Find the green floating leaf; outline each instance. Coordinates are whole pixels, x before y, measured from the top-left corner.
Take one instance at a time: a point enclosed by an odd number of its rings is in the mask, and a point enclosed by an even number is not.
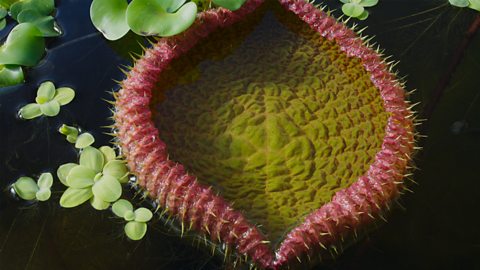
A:
[[[6,19],[2,18],[4,19],[0,19],[0,31],[4,29],[5,28],[7,23],[6,24]]]
[[[140,222],[147,222],[151,220],[153,216],[152,212],[149,209],[145,208],[142,207],[134,211],[135,217],[135,221]]]
[[[3,3],[0,1],[0,19],[1,19],[5,18],[8,13],[8,11],[4,8],[1,7]]]
[[[10,6],[10,12],[12,17],[16,20],[18,20],[18,16],[22,11],[27,10],[34,10],[40,14],[44,16],[51,15],[55,8],[54,4],[54,0],[21,0],[23,1],[18,1]]]
[[[177,11],[186,1],[187,0],[164,0],[159,2],[163,10],[169,13],[173,13]]]
[[[60,166],[57,170],[57,176],[63,185],[68,186],[67,181],[67,177],[72,169],[78,165],[74,163],[68,163]]]
[[[374,6],[378,4],[378,0],[362,0],[358,3],[362,6],[365,7],[370,7]]]
[[[0,65],[0,87],[4,87],[19,84],[23,82],[24,82],[24,74],[22,69],[20,66],[12,65]]]
[[[124,220],[128,221],[132,221],[135,220],[135,213],[133,211],[129,210],[130,211],[125,212],[124,217],[123,215]]]
[[[28,104],[21,108],[19,112],[20,117],[24,119],[32,119],[40,116],[43,114],[40,107],[41,105],[34,103],[30,103],[32,104]]]
[[[55,95],[55,86],[52,82],[48,81],[46,81],[40,85],[37,91],[37,94],[36,101],[38,104],[42,104],[52,100]]]
[[[117,201],[112,205],[112,210],[115,215],[119,217],[123,218],[128,211],[133,211],[133,208],[132,204],[128,201],[124,199],[121,199]]]
[[[52,100],[45,103],[41,104],[40,105],[40,109],[43,114],[47,116],[52,117],[58,115],[60,111],[60,105],[56,100]]]
[[[360,16],[364,12],[364,8],[360,5],[355,3],[347,3],[342,6],[342,10],[344,14],[350,17],[356,17]]]
[[[111,176],[118,180],[119,182],[124,183],[128,182],[127,176],[128,172],[128,171],[124,162],[119,160],[112,160],[107,163],[104,168],[103,170],[103,174]]]
[[[55,100],[61,105],[65,105],[69,103],[73,100],[75,96],[75,92],[72,88],[66,87],[60,87],[62,88],[57,88],[56,91],[55,96],[52,98]]]
[[[93,170],[97,173],[101,172],[103,168],[104,164],[104,158],[102,153],[97,149],[89,146],[89,147],[84,148],[80,156],[80,164]]]
[[[110,205],[110,203],[108,202],[106,202],[99,198],[95,196],[90,199],[90,203],[94,209],[99,210],[103,210],[107,209]]]
[[[71,168],[66,178],[66,182],[67,186],[74,188],[84,188],[91,187],[94,183],[94,179],[97,173],[93,170],[92,169],[82,165],[76,165],[75,167]]]
[[[68,188],[63,194],[60,200],[60,205],[65,208],[70,208],[75,207],[85,202],[90,199],[93,195],[93,194],[90,188],[77,189],[75,188]]]
[[[113,202],[119,199],[122,193],[122,188],[120,184],[116,179],[112,177],[107,175],[103,175],[98,181],[96,181],[92,188],[92,191],[95,197],[97,197],[104,201],[109,202]]]
[[[82,133],[77,137],[75,145],[76,148],[80,149],[88,147],[93,144],[95,140],[93,136],[89,133]]]
[[[37,185],[33,179],[29,177],[20,177],[13,185],[13,187],[17,195],[21,198],[25,200],[32,200],[36,198],[36,193],[39,189]]]
[[[48,188],[48,189],[52,186],[53,182],[53,177],[51,173],[42,173],[39,178],[37,182],[38,186],[40,189],[44,188]]]
[[[34,24],[39,30],[42,34],[43,37],[55,37],[61,34],[57,29],[55,23],[55,19],[51,16],[46,16],[41,14],[34,10],[28,9],[20,12],[17,17],[17,21],[20,23],[26,23],[26,22]]]
[[[368,18],[369,14],[370,13],[366,10],[364,10],[364,11],[361,15],[357,17],[359,20],[364,20]]]
[[[90,10],[90,15],[92,22],[97,29],[109,40],[117,40],[124,36],[130,29],[127,23],[126,13],[128,5],[127,0],[94,0],[91,5]]]
[[[44,39],[41,35],[41,33],[36,26],[30,23],[22,23],[13,28],[13,29],[8,36],[6,42],[0,48],[0,64],[5,65],[13,65],[34,66],[39,62],[45,51]]]
[[[470,1],[470,5],[468,7],[475,10],[480,11],[480,0],[468,0]]]
[[[215,5],[234,11],[238,9],[244,4],[246,0],[214,0],[212,1]]]
[[[132,240],[138,240],[142,239],[145,235],[147,230],[147,226],[145,223],[133,221],[131,221],[127,223],[124,229],[125,232],[128,237]]]
[[[184,31],[192,25],[196,17],[197,11],[196,3],[190,2],[184,5],[174,13],[169,13],[162,8],[161,0],[133,0],[128,7],[127,12],[127,22],[134,33],[141,35],[145,35],[172,36],[180,33]]]
[[[109,163],[108,162],[116,159],[116,154],[114,150],[111,147],[107,146],[103,146],[98,149],[101,151],[104,156],[105,163]]]
[[[468,7],[470,3],[468,0],[449,0],[449,3],[454,6],[460,7],[464,8],[462,7]]]
[[[36,192],[35,196],[38,201],[47,201],[51,196],[51,190],[48,188],[40,188],[40,190]]]

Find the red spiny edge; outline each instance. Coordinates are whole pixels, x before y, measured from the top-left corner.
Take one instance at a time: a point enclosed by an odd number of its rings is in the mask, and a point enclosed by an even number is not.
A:
[[[202,234],[209,235],[212,242],[225,244],[235,249],[239,255],[246,255],[261,268],[277,269],[287,264],[292,260],[316,250],[333,245],[353,232],[354,228],[371,223],[374,216],[380,215],[399,194],[403,187],[403,178],[414,146],[413,123],[403,87],[389,71],[389,67],[375,50],[364,44],[354,31],[309,3],[299,0],[279,0],[284,7],[294,13],[322,36],[330,40],[334,40],[347,55],[361,59],[363,66],[371,75],[371,80],[379,90],[384,102],[384,109],[391,114],[385,128],[386,133],[381,147],[368,171],[349,187],[336,193],[332,200],[307,216],[303,222],[288,234],[274,255],[265,238],[255,226],[248,222],[245,217],[209,187],[198,182],[196,178],[186,172],[184,166],[169,159],[165,143],[160,139],[158,131],[151,119],[150,102],[159,74],[168,66],[171,61],[191,49],[199,41],[217,29],[226,27],[240,20],[253,11],[261,4],[263,0],[250,0],[240,9],[234,12],[219,8],[200,13],[194,25],[181,35],[160,39],[137,61],[125,80],[121,82],[121,89],[117,95],[114,117],[119,143],[126,158],[130,169],[137,177],[138,184],[147,191],[149,196],[157,201],[159,205],[184,224],[189,224],[192,229]]]

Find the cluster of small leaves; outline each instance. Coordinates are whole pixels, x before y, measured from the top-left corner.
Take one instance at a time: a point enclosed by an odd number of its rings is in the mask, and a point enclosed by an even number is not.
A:
[[[24,75],[22,66],[28,67],[35,66],[41,59],[45,51],[45,44],[44,37],[54,37],[60,35],[61,33],[52,16],[55,9],[54,0],[0,0],[0,29],[6,26],[6,15],[9,13],[12,19],[18,22],[9,34],[5,42],[0,48],[0,87],[15,85],[24,81]]]
[[[466,7],[479,11],[480,11],[480,0],[449,0],[449,3],[454,6],[461,7],[463,8]]]
[[[343,4],[342,8],[342,12],[346,15],[350,17],[356,18],[360,20],[364,20],[368,18],[369,14],[365,7],[370,7],[374,6],[378,4],[378,0],[340,0]]]
[[[20,177],[12,186],[16,194],[21,198],[25,200],[32,200],[45,201],[49,199],[51,195],[51,191],[50,189],[53,183],[53,177],[51,173],[42,173],[36,183],[31,177]]]
[[[95,141],[94,136],[87,132],[81,133],[79,136],[79,131],[77,128],[63,124],[59,129],[60,133],[66,136],[66,140],[71,143],[74,144],[76,148],[80,149],[85,148],[93,144]]]
[[[115,40],[119,39],[125,35],[131,30],[138,35],[147,36],[161,36],[163,37],[176,35],[188,29],[194,23],[197,13],[197,3],[202,3],[202,8],[211,7],[210,0],[208,4],[203,0],[190,1],[184,0],[133,0],[129,3],[125,0],[93,0],[90,10],[90,14],[92,22],[97,29],[109,40]],[[212,0],[213,4],[232,10],[236,10],[244,4],[245,0]]]
[[[147,228],[146,222],[150,221],[153,216],[152,212],[148,209],[143,207],[138,209],[134,210],[132,204],[126,200],[122,199],[115,202],[112,206],[112,210],[115,215],[119,217],[124,219],[127,223],[124,228],[125,233],[130,239],[135,240],[140,240],[146,234]]]
[[[19,116],[24,119],[32,119],[43,115],[51,117],[58,115],[60,111],[60,107],[69,103],[74,99],[75,95],[75,91],[71,88],[67,87],[55,88],[55,85],[51,81],[46,81],[40,85],[37,91],[37,95],[35,101],[35,103],[31,103],[24,106],[19,110]]]

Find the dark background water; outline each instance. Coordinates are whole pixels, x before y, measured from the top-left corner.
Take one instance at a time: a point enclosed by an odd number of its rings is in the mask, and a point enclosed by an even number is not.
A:
[[[108,125],[109,109],[104,99],[111,99],[108,92],[118,88],[114,81],[124,78],[118,67],[129,62],[122,52],[126,48],[138,49],[132,38],[108,43],[91,25],[89,17],[90,1],[74,0],[57,1],[57,19],[64,32],[61,37],[49,39],[46,57],[39,65],[27,72],[27,82],[22,85],[0,89],[0,222],[0,269],[218,269],[222,267],[222,258],[212,257],[209,252],[177,237],[175,233],[167,230],[160,220],[152,223],[145,239],[138,242],[129,241],[124,237],[122,224],[107,211],[95,211],[88,205],[72,209],[62,209],[57,205],[62,186],[55,184],[53,198],[46,203],[28,205],[9,196],[8,186],[23,174],[33,176],[45,171],[55,172],[59,164],[76,161],[76,152],[56,130],[62,123],[76,124],[95,135],[98,145],[106,144],[110,139],[101,126]],[[422,102],[415,108],[428,119],[419,127],[427,137],[419,143],[425,148],[416,157],[417,169],[412,177],[418,184],[410,187],[414,192],[405,194],[400,201],[402,207],[396,207],[389,216],[387,224],[382,224],[366,238],[346,250],[336,261],[317,268],[326,269],[480,269],[480,34],[474,36],[454,73],[448,72],[468,28],[477,15],[474,11],[449,7],[446,0],[380,0],[379,5],[370,9],[370,19],[359,24],[370,27],[363,33],[375,36],[374,40],[395,60],[401,60],[397,67],[400,77],[407,76],[407,89],[418,89],[412,97],[413,102]],[[72,103],[62,108],[60,115],[54,118],[40,118],[29,121],[19,120],[16,116],[18,109],[35,98],[37,85],[46,80],[52,80],[59,86],[70,86],[76,89],[77,96]],[[338,1],[329,0],[325,2],[330,8],[340,8]],[[461,123],[463,128],[456,132],[451,129],[454,123]],[[452,76],[448,85],[441,84],[442,79]],[[134,192],[126,190],[125,197],[132,197]],[[6,36],[8,29],[0,32],[1,38]]]

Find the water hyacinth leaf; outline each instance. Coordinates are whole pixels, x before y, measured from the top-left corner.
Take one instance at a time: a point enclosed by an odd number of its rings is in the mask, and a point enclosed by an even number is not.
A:
[[[192,25],[196,17],[197,11],[196,3],[190,2],[184,5],[174,13],[169,13],[162,9],[161,0],[133,0],[130,4],[127,10],[127,22],[134,33],[141,35],[145,35],[172,36],[182,32]]]
[[[120,184],[114,177],[106,175],[104,175],[97,181],[96,181],[92,188],[93,195],[107,202],[112,202],[116,201],[120,197],[122,192],[122,188]]]
[[[116,159],[116,154],[112,147],[107,146],[103,146],[98,149],[101,151],[104,156],[105,163],[109,163],[108,162]]]
[[[119,181],[123,183],[125,181],[128,171],[124,162],[120,160],[112,160],[107,163],[104,168],[103,170],[103,174],[111,176],[115,178]]]
[[[52,186],[53,182],[53,177],[51,173],[42,173],[39,178],[37,182],[38,186],[40,189],[44,188],[48,188],[48,189]]]
[[[63,185],[68,186],[67,181],[67,177],[72,169],[78,165],[74,163],[68,163],[60,166],[57,170],[57,176]]]
[[[246,0],[213,0],[212,2],[216,5],[234,11],[238,9],[244,4]]]
[[[90,168],[80,165],[78,165],[72,168],[71,169],[66,178],[66,182],[67,186],[75,188],[84,188],[92,186],[94,183],[94,179],[97,172],[96,172]]]
[[[60,201],[60,205],[65,208],[70,208],[75,207],[85,202],[90,199],[93,195],[93,194],[90,188],[85,188],[81,189],[73,188],[70,187],[65,191],[61,197]]]
[[[52,100],[45,103],[41,104],[40,105],[41,112],[45,115],[51,117],[58,115],[60,111],[60,105],[57,101],[53,100]]]
[[[72,88],[66,87],[61,87],[57,89],[54,97],[52,98],[55,100],[61,105],[65,105],[69,103],[73,100],[75,96],[75,92]]]
[[[13,187],[17,195],[21,198],[25,200],[32,200],[36,198],[36,193],[39,189],[37,185],[33,179],[29,177],[20,177],[13,185]]]
[[[143,238],[146,233],[147,229],[147,225],[145,223],[133,221],[129,221],[125,226],[124,230],[127,236],[128,237],[132,240],[139,240]]]
[[[454,6],[459,7],[468,7],[470,3],[469,0],[449,0],[449,3]]]
[[[130,211],[125,212],[124,217],[123,215],[124,220],[128,221],[132,221],[135,220],[135,213],[133,211],[129,210]]]
[[[26,22],[34,24],[41,32],[43,37],[53,37],[58,36],[62,33],[56,30],[55,23],[55,19],[51,16],[46,16],[41,14],[34,10],[29,9],[23,10],[18,14],[17,19],[18,23],[24,23]]]
[[[30,23],[21,23],[13,28],[13,29],[8,36],[6,41],[0,48],[0,64],[7,65],[13,65],[34,66],[39,62],[45,50],[44,38],[41,37],[41,33],[36,26]]]
[[[89,147],[84,148],[80,156],[80,165],[86,166],[87,167],[93,170],[97,173],[102,171],[104,164],[104,158],[102,153],[97,149],[89,146]]]
[[[135,221],[140,222],[147,222],[151,220],[153,216],[152,212],[149,209],[145,208],[142,207],[134,211],[135,215]]]
[[[176,12],[186,1],[187,0],[162,0],[164,1],[160,1],[159,3],[163,9],[163,10],[167,12],[172,13]]]
[[[20,117],[24,119],[32,119],[42,115],[43,114],[41,110],[40,105],[35,103],[30,103],[32,104],[28,104],[21,108],[19,112]]]
[[[90,199],[90,203],[94,209],[99,210],[103,210],[107,209],[110,205],[110,203],[108,202],[106,202],[99,198],[95,196],[94,196]]]
[[[374,6],[378,4],[378,0],[361,0],[359,4],[364,7],[370,7]]]
[[[119,217],[123,218],[128,211],[133,211],[133,205],[128,201],[124,199],[120,199],[112,205],[112,210],[115,215]]]
[[[75,143],[75,147],[79,149],[85,148],[93,144],[95,140],[93,136],[89,133],[81,133],[77,138]]]
[[[358,4],[354,3],[347,3],[342,6],[342,10],[344,14],[350,17],[357,17],[361,15],[364,11],[364,8]]]
[[[127,23],[126,14],[128,4],[126,0],[94,0],[91,5],[90,10],[90,15],[92,22],[97,29],[109,40],[117,40],[124,36],[130,29]]]
[[[37,103],[42,104],[51,100],[52,100],[55,95],[55,86],[52,82],[48,81],[43,83],[38,87],[36,101]]]
[[[47,201],[51,196],[51,190],[48,188],[40,188],[39,191],[36,192],[35,196],[38,201]]]
[[[19,84],[23,82],[24,82],[24,75],[23,71],[21,67],[16,65],[0,65],[0,87],[4,87]]]

